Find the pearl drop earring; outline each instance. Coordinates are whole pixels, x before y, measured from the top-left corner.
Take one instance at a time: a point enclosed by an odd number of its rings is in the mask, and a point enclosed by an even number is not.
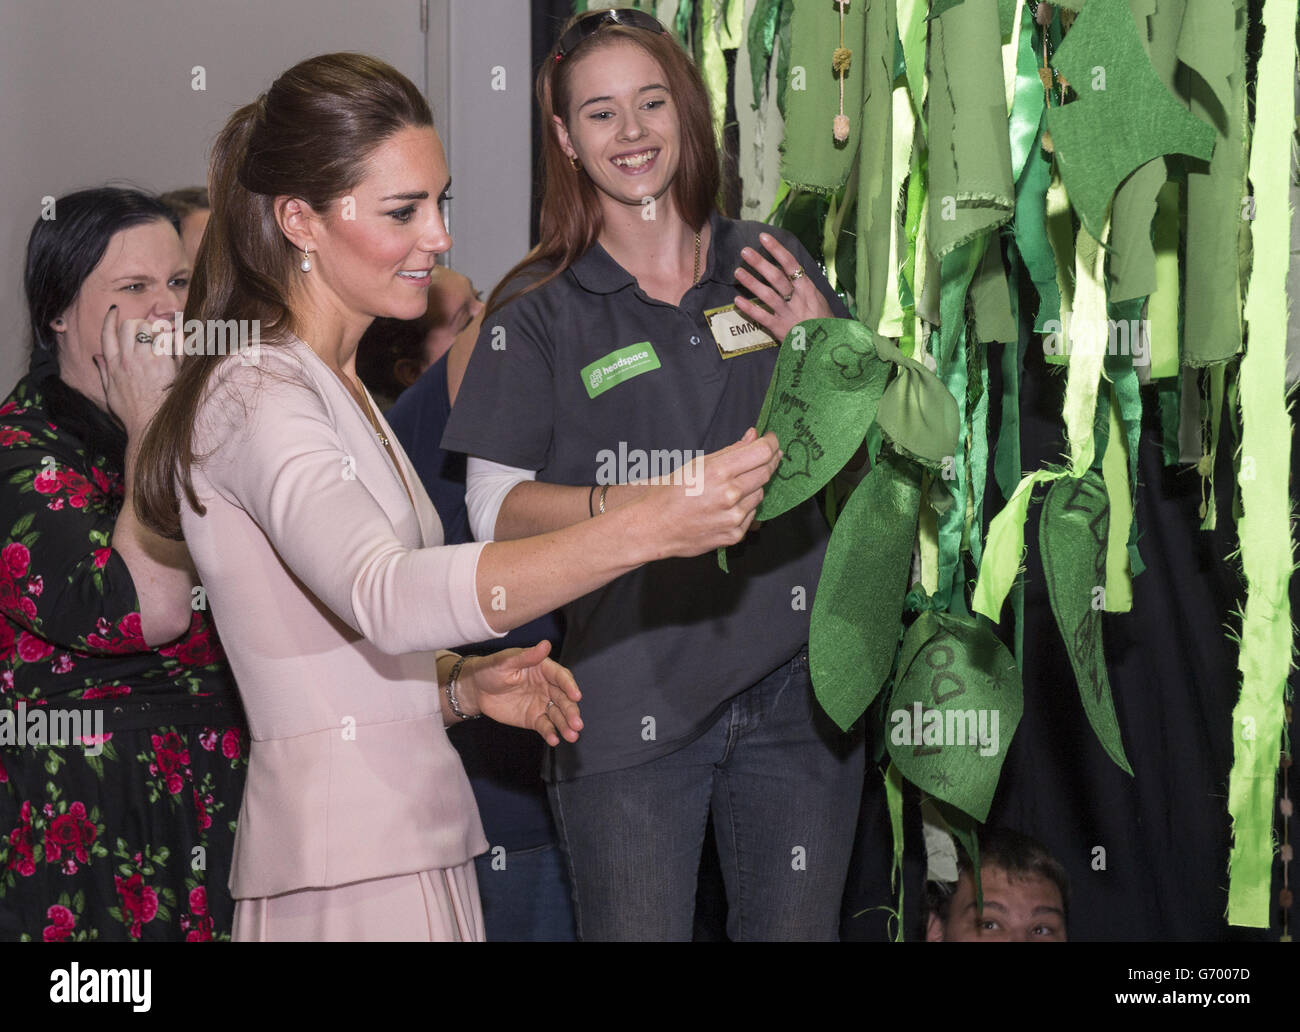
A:
[[[306,273],[312,271],[312,264],[310,258],[310,252],[306,249],[304,249],[304,255],[300,265],[301,270]]]

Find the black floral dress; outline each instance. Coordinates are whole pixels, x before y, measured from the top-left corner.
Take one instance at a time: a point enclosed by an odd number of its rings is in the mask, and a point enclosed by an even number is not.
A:
[[[39,388],[25,377],[0,409],[0,940],[200,941],[229,938],[234,913],[227,882],[247,760],[247,732],[233,682],[198,589],[189,632],[166,647],[150,648],[142,638],[138,598],[126,564],[109,542],[123,499],[122,470],[67,430],[54,425]]]

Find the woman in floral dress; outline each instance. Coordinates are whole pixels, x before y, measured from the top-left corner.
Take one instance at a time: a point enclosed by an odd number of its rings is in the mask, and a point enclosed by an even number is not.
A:
[[[167,208],[136,190],[100,189],[68,195],[34,226],[27,249],[26,284],[34,344],[30,370],[0,407],[0,940],[203,940],[229,938],[233,912],[227,881],[246,762],[246,733],[234,686],[183,547],[154,536],[137,521],[125,487],[133,474],[135,446],[175,372],[167,335],[153,332],[184,306],[190,268]],[[54,745],[60,726],[77,738]]]

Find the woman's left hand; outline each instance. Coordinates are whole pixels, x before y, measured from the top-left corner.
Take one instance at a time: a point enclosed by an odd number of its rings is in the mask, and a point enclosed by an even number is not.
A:
[[[459,684],[467,698],[484,715],[500,723],[534,730],[553,746],[558,745],[561,737],[570,742],[576,741],[583,725],[577,704],[581,693],[570,671],[549,658],[550,643],[544,640],[527,649],[514,648],[497,652],[487,656],[467,658],[460,673]]]
[[[778,343],[782,342],[794,326],[807,319],[831,317],[832,313],[829,304],[799,264],[795,256],[768,233],[762,233],[759,238],[772,260],[747,246],[741,253],[742,258],[757,274],[742,266],[736,270],[736,280],[751,292],[762,305],[740,297],[736,299],[737,310],[748,319],[767,330]]]

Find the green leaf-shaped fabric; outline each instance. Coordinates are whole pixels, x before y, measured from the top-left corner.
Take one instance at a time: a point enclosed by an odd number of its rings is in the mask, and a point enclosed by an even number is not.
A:
[[[1161,154],[1186,154],[1208,161],[1214,146],[1215,130],[1188,112],[1161,81],[1144,49],[1127,0],[1088,0],[1055,54],[1053,64],[1077,94],[1075,102],[1048,108],[1047,121],[1065,188],[1088,233],[1100,240],[1108,207],[1119,184],[1137,168]]]
[[[1062,477],[1048,490],[1041,510],[1040,545],[1050,604],[1076,676],[1085,712],[1102,746],[1118,766],[1131,775],[1132,771],[1124,752],[1107,673],[1102,642],[1102,615],[1105,581],[1109,513],[1106,490],[1101,474],[1091,469],[1082,477]]]
[[[920,470],[915,464],[893,453],[886,453],[850,496],[836,522],[827,550],[812,611],[809,649],[810,671],[816,696],[826,713],[846,731],[873,701],[892,668],[913,549],[920,498]]]
[[[980,821],[986,820],[1005,756],[1023,711],[1023,687],[1014,658],[983,623],[929,610],[921,614],[904,635],[886,731],[887,751],[904,776],[923,790]]]
[[[756,426],[759,433],[774,432],[785,455],[765,491],[765,496],[757,511],[757,520],[769,520],[809,499],[843,468],[861,445],[874,418],[892,366],[878,356],[872,333],[863,325],[848,319],[814,319],[796,325],[784,341]]]

